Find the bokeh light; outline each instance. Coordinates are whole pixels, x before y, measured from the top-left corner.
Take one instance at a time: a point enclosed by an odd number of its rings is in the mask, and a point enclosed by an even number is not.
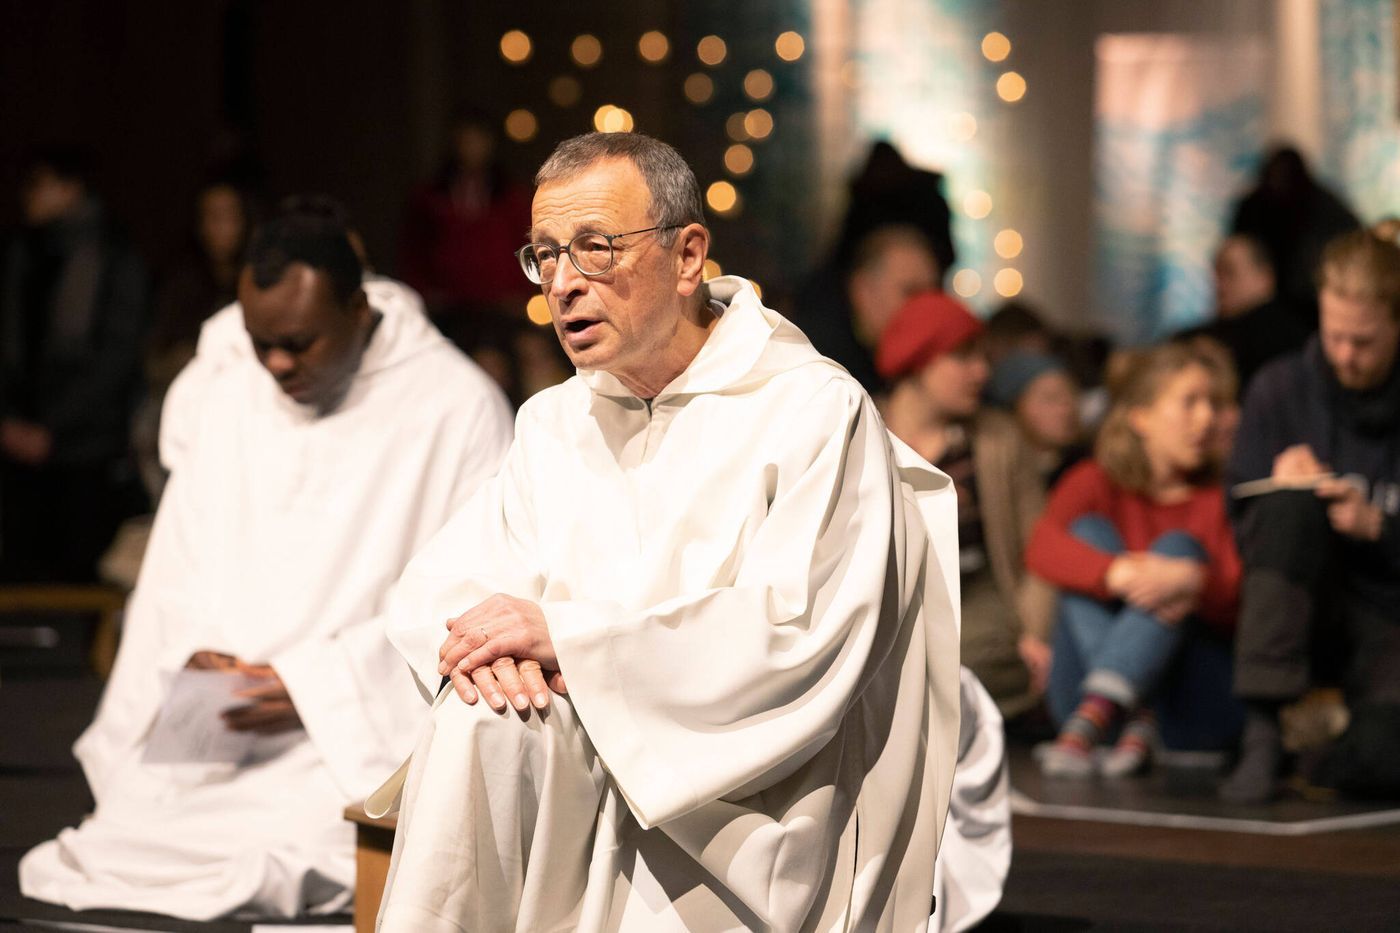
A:
[[[727,46],[723,39],[714,35],[710,35],[701,39],[697,45],[697,55],[700,61],[706,65],[713,67],[723,62],[727,54]]]
[[[742,176],[748,174],[754,167],[754,156],[753,151],[749,146],[741,144],[733,144],[726,149],[724,157],[724,165],[729,172],[736,176]]]
[[[749,137],[755,140],[761,140],[767,138],[773,131],[773,118],[769,112],[761,108],[757,108],[745,114],[744,123],[744,128]]]
[[[500,53],[503,59],[512,64],[520,65],[526,62],[530,59],[533,49],[531,40],[527,34],[520,30],[511,30],[502,35],[499,45]]]
[[[1002,229],[994,238],[994,248],[998,256],[1005,259],[1011,259],[1020,255],[1023,248],[1023,239],[1019,232],[1013,229]]]
[[[595,129],[601,132],[630,132],[634,127],[634,121],[632,115],[626,110],[611,104],[606,104],[595,110],[594,121]]]
[[[859,88],[861,81],[861,74],[859,64],[856,60],[850,60],[843,64],[840,71],[841,80],[848,89],[855,90]]]
[[[745,76],[743,83],[744,92],[751,99],[757,101],[765,100],[773,94],[774,88],[774,80],[768,71],[761,69],[754,69]]]
[[[706,191],[706,202],[710,209],[721,215],[728,215],[735,211],[739,203],[739,195],[737,189],[729,181],[718,181],[711,184]]]
[[[747,142],[750,138],[745,126],[747,116],[746,112],[739,112],[731,115],[726,121],[726,135],[735,142]]]
[[[707,103],[714,95],[714,82],[708,75],[701,73],[693,73],[684,81],[684,92],[687,99],[692,103],[697,105]]]
[[[561,75],[551,81],[548,90],[549,96],[553,103],[562,108],[567,108],[577,104],[582,95],[582,85],[576,78],[570,75]]]
[[[703,280],[709,280],[723,275],[722,269],[719,263],[713,259],[706,259],[703,265],[702,274]]]
[[[1013,268],[1003,268],[996,273],[993,282],[997,294],[1005,298],[1013,298],[1021,292],[1023,285],[1023,279],[1021,273]]]
[[[547,300],[544,295],[538,294],[529,299],[526,308],[527,317],[534,324],[542,326],[551,324],[551,316]]]
[[[581,67],[588,68],[596,66],[602,58],[602,46],[598,38],[590,34],[582,34],[575,38],[571,46],[571,56],[574,62]]]
[[[655,30],[644,33],[640,38],[638,44],[638,51],[641,58],[649,63],[656,64],[665,61],[670,51],[670,42],[664,33]]]
[[[763,297],[763,290],[759,283],[753,280],[749,280],[757,296],[761,301]]]
[[[991,212],[993,204],[990,196],[986,191],[975,190],[968,193],[963,200],[963,212],[972,219],[982,219],[988,216]]]
[[[524,109],[517,109],[510,112],[505,120],[505,130],[508,137],[517,142],[526,142],[534,138],[538,131],[538,121],[531,111]]]
[[[996,89],[999,96],[1006,102],[1013,103],[1022,99],[1026,93],[1027,87],[1025,79],[1018,73],[1014,71],[1008,71],[1001,75],[996,82]]]
[[[981,289],[981,277],[977,272],[971,269],[961,269],[953,276],[953,289],[960,297],[970,298],[978,294]]]
[[[1002,33],[994,31],[987,34],[982,40],[981,49],[985,58],[992,62],[1002,62],[1009,56],[1011,49],[1011,44],[1008,38]]]
[[[775,42],[775,51],[782,60],[789,62],[796,61],[801,58],[805,50],[805,42],[802,36],[794,31],[786,31],[779,35]]]
[[[977,121],[972,114],[965,112],[957,112],[950,115],[948,119],[948,133],[953,140],[959,142],[968,142],[974,138],[978,129]]]

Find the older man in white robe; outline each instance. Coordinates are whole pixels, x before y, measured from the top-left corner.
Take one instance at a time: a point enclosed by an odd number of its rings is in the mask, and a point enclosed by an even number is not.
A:
[[[385,931],[624,930],[918,930],[928,925],[938,839],[948,802],[958,734],[958,654],[954,494],[948,480],[890,437],[865,392],[737,277],[701,282],[709,241],[694,175],[673,148],[638,134],[592,134],[562,143],[538,174],[530,242],[519,254],[527,274],[544,287],[558,336],[580,373],[526,403],[504,468],[412,563],[390,604],[390,633],[429,696],[450,676],[410,763],[377,797],[403,793],[399,829],[379,926]]]
[[[24,894],[76,908],[125,908],[203,919],[227,915],[286,917],[345,909],[354,885],[353,834],[340,811],[372,789],[409,749],[425,714],[377,615],[387,591],[412,556],[498,467],[511,437],[509,408],[496,386],[433,328],[412,291],[383,279],[364,283],[342,221],[325,205],[303,204],[271,222],[256,236],[239,287],[240,302],[208,321],[197,356],[168,394],[162,441],[172,471],[129,610],[114,672],[94,722],[74,746],[97,802],[94,815],[27,854],[19,867]],[[169,705],[167,684],[186,668],[225,672],[250,684],[234,707],[195,726],[198,732],[252,734],[250,750],[236,761],[183,760],[180,749],[151,758],[153,724]]]

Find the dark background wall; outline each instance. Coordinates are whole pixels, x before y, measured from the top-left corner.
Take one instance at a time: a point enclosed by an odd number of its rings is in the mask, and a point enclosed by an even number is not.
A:
[[[192,197],[203,177],[234,158],[255,167],[270,198],[311,189],[342,198],[361,227],[376,266],[393,272],[405,196],[438,163],[453,110],[466,103],[500,120],[514,108],[528,108],[539,118],[539,134],[525,144],[502,139],[502,154],[524,181],[558,140],[592,128],[593,111],[604,102],[629,107],[640,129],[677,144],[695,167],[703,185],[723,177],[724,121],[731,112],[753,106],[739,92],[748,68],[766,66],[778,80],[779,95],[770,104],[780,128],[759,152],[758,169],[743,182],[745,212],[733,220],[714,219],[718,259],[734,258],[748,275],[783,286],[805,262],[817,238],[803,217],[816,157],[810,138],[804,63],[784,64],[773,54],[772,41],[784,29],[805,28],[805,2],[692,4],[639,0],[526,9],[517,4],[442,0],[305,2],[261,0],[0,2],[0,222],[14,222],[23,155],[32,145],[50,142],[81,143],[97,156],[96,186],[159,271],[187,238]],[[501,34],[523,28],[534,38],[534,55],[523,67],[507,64],[497,51]],[[585,70],[569,61],[569,43],[582,31],[597,35],[605,49],[602,64]],[[720,67],[706,70],[695,58],[695,42],[714,30],[730,43],[730,58]],[[709,71],[718,86],[715,100],[702,108],[687,103],[681,90],[687,73]],[[652,28],[671,38],[671,57],[662,66],[643,63],[636,51],[637,38]],[[567,72],[584,86],[579,104],[560,109],[546,95],[550,80]]]

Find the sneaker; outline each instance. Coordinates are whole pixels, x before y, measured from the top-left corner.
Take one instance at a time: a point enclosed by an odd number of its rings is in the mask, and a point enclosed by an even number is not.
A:
[[[1093,776],[1095,770],[1092,752],[1082,750],[1074,746],[1055,741],[1042,743],[1035,748],[1033,755],[1040,768],[1042,775],[1048,778],[1083,779]]]

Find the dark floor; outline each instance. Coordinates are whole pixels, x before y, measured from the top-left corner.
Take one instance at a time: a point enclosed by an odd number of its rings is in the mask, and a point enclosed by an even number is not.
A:
[[[1016,851],[1003,904],[984,927],[992,931],[1163,930],[1400,930],[1400,826],[1284,837],[1211,830],[1136,826],[1093,821],[1017,816],[1014,825]],[[79,819],[90,803],[84,782],[68,748],[90,719],[101,689],[96,679],[75,668],[58,667],[25,676],[0,668],[0,930],[20,928],[18,917],[162,930],[248,931],[241,923],[188,923],[147,915],[102,911],[75,913],[24,899],[18,894],[15,867],[23,851]],[[1113,787],[1037,788],[1019,749],[1016,772],[1023,789],[1088,805],[1115,795],[1134,806],[1169,807],[1173,793],[1182,793],[1186,810],[1214,807],[1198,786],[1166,786],[1162,776]],[[1281,815],[1308,819],[1347,808],[1294,802],[1276,810]]]
[[[1213,794],[1218,777],[1208,772],[1159,768],[1149,776],[1121,781],[1043,781],[1025,748],[1012,748],[1012,782],[1024,799],[1073,811],[1075,819],[1017,815],[1013,821],[1015,855],[1003,903],[985,927],[991,930],[1400,930],[1400,823],[1391,804],[1306,799],[1291,791],[1271,804],[1245,808],[1223,806]],[[1383,825],[1340,831],[1306,832],[1307,828],[1340,819],[1361,820],[1369,815]],[[1173,813],[1191,820],[1192,826],[1133,825],[1130,812],[1154,821]],[[1085,818],[1085,811],[1100,813],[1105,819]]]

